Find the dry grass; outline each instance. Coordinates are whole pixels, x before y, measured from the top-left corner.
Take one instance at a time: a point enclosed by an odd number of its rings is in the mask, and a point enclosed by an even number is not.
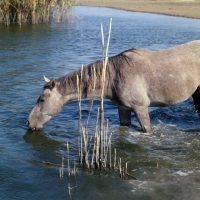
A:
[[[49,0],[21,0],[20,2],[16,0],[1,0],[0,3],[0,22],[5,24],[8,25],[11,23],[17,23],[20,25],[24,23],[30,23],[34,24],[41,23],[47,23],[52,19],[56,21],[65,20],[67,16],[68,9],[71,5],[71,0],[53,0],[55,1]]]
[[[97,114],[96,120],[95,133],[93,134],[89,134],[88,125],[91,110],[92,110],[94,96],[92,94],[90,109],[87,122],[85,126],[82,124],[81,107],[82,85],[82,77],[83,65],[80,76],[77,75],[77,92],[79,109],[80,119],[80,135],[78,141],[79,155],[80,159],[80,163],[84,166],[89,170],[96,169],[102,169],[106,170],[111,168],[114,169],[119,170],[121,178],[125,178],[126,175],[134,179],[137,179],[127,171],[127,161],[124,168],[122,164],[122,159],[117,157],[117,151],[115,148],[113,154],[112,147],[112,133],[108,131],[109,124],[108,119],[105,124],[104,115],[104,95],[106,79],[106,70],[108,59],[108,52],[111,32],[112,20],[110,18],[110,22],[108,38],[106,48],[105,46],[103,26],[101,23],[102,47],[102,59],[103,63],[100,83],[101,87],[100,103],[100,107]],[[95,90],[96,84],[96,73],[95,66],[93,66],[93,78],[94,76],[93,85],[93,91]]]

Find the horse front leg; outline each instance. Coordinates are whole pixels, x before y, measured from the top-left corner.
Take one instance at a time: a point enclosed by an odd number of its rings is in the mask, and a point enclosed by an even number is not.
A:
[[[133,110],[135,113],[142,128],[143,132],[153,134],[153,131],[150,123],[150,119],[148,111],[148,107],[144,106],[135,106]]]
[[[119,117],[120,121],[120,125],[123,126],[127,126],[131,125],[131,111],[130,110],[126,110],[121,108],[118,108]]]

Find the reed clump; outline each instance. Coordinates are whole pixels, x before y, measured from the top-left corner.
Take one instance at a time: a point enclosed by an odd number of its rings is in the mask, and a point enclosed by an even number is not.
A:
[[[103,135],[101,139],[99,116],[100,110],[99,108],[96,121],[95,132],[94,136],[88,133],[88,129],[87,127],[82,125],[82,130],[80,131],[80,135],[78,139],[79,162],[79,163],[89,171],[91,171],[97,169],[101,170],[102,169],[106,171],[110,169],[113,169],[119,172],[119,174],[120,178],[124,179],[127,177],[137,180],[138,179],[128,172],[128,162],[122,162],[122,158],[117,156],[117,150],[116,148],[112,148],[112,134],[114,133],[108,131],[109,126],[108,119],[107,121],[104,125],[103,130]]]
[[[91,98],[91,104],[90,108],[87,122],[85,126],[82,123],[81,105],[82,89],[82,79],[83,65],[82,67],[80,76],[77,75],[77,92],[79,109],[80,129],[79,145],[80,151],[79,150],[80,159],[80,163],[86,165],[88,169],[93,168],[91,167],[98,168],[102,168],[106,169],[107,165],[108,158],[111,153],[111,140],[112,132],[110,135],[108,140],[108,122],[105,130],[104,126],[104,95],[106,76],[106,68],[108,60],[108,50],[110,38],[111,29],[112,21],[112,17],[110,20],[110,24],[106,51],[104,51],[105,47],[104,46],[104,38],[103,27],[101,23],[102,45],[102,57],[103,63],[102,61],[101,83],[100,82],[101,90],[100,99],[101,103],[98,112],[97,116],[95,132],[95,136],[89,139],[88,132],[88,126],[90,115],[92,109],[94,97],[94,93],[96,85],[96,70],[94,65],[93,68],[93,82]],[[111,163],[109,163],[109,168],[111,167]],[[89,156],[90,152],[92,152],[90,156]],[[111,156],[110,159],[111,161]]]
[[[11,23],[17,23],[20,25],[26,23],[30,23],[34,24],[41,23],[47,23],[51,21],[52,20],[57,21],[55,22],[66,20],[67,18],[68,9],[72,6],[72,0],[0,0],[0,23],[5,23],[3,24],[8,25]]]
[[[112,143],[111,139],[113,133],[108,131],[109,125],[109,121],[104,119],[104,95],[106,79],[106,69],[108,61],[108,51],[110,39],[112,22],[112,18],[111,17],[110,22],[107,45],[105,50],[104,40],[104,36],[103,27],[101,23],[102,47],[102,63],[101,82],[100,107],[98,110],[96,120],[95,130],[94,134],[89,134],[88,124],[89,122],[90,114],[92,110],[93,103],[94,97],[94,92],[96,88],[96,73],[95,66],[93,66],[93,82],[91,98],[91,103],[88,118],[85,126],[82,123],[81,103],[82,91],[82,79],[83,65],[79,77],[77,74],[77,92],[79,109],[80,131],[80,135],[78,139],[79,158],[79,162],[89,170],[96,169],[102,169],[106,170],[111,168],[119,170],[121,179],[127,175],[132,178],[137,179],[129,173],[128,173],[127,169],[128,163],[126,162],[124,168],[123,166],[121,158],[117,158],[116,149],[114,149],[114,155],[112,149]]]

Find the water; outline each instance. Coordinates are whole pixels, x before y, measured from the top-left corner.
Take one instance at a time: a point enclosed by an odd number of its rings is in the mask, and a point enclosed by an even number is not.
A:
[[[69,141],[70,146],[77,147],[78,125],[78,107],[76,101],[70,103],[64,107],[62,112],[45,125],[43,129],[32,133],[28,131],[25,122],[41,91],[44,83],[42,75],[57,78],[80,67],[82,63],[87,64],[101,58],[101,47],[100,22],[104,24],[104,33],[108,30],[110,16],[113,18],[113,22],[109,52],[109,57],[129,48],[136,47],[155,50],[166,48],[200,38],[200,20],[143,13],[134,13],[103,8],[76,7],[70,21],[66,24],[32,25],[21,26],[13,25],[6,27],[0,24],[0,78],[1,82],[0,111],[0,199],[69,199],[68,190],[68,179],[66,170],[64,174],[64,181],[59,179],[59,167],[46,165],[41,162],[61,163],[61,158],[66,156],[66,142]],[[134,180],[127,176],[125,180],[120,179],[117,171],[111,170],[107,172],[101,171],[90,173],[79,167],[77,177],[77,188],[73,199],[158,199],[199,199],[200,191],[200,131],[199,118],[195,112],[192,100],[187,101],[174,107],[150,109],[150,114],[154,132],[154,136],[147,136],[143,135],[135,117],[132,117],[133,126],[127,128],[119,126],[117,111],[116,107],[109,101],[105,102],[106,117],[110,123],[109,130],[113,132],[112,146],[117,148],[117,155],[122,158],[123,163],[128,161],[128,171],[140,180]],[[84,101],[83,114],[85,120],[88,113],[89,102]],[[96,112],[99,102],[97,98],[91,123],[91,130],[95,120]],[[76,150],[71,150],[71,159],[78,159]]]

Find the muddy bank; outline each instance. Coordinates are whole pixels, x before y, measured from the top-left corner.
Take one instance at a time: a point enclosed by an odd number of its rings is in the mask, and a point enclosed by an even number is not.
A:
[[[200,1],[175,1],[171,2],[165,1],[143,1],[123,0],[79,0],[77,1],[78,5],[87,6],[96,6],[113,8],[125,10],[130,11],[141,12],[145,12],[161,14],[176,16],[186,17],[191,18],[199,18],[200,20]]]

